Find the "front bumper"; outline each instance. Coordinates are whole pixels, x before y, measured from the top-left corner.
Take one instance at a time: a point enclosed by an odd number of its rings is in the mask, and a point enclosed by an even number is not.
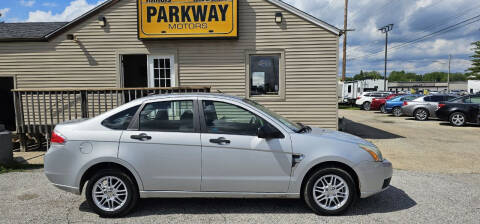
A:
[[[373,195],[388,189],[390,182],[392,177],[393,171],[392,163],[386,159],[381,162],[365,161],[356,166],[355,169],[358,175],[360,184],[360,197],[365,198]]]

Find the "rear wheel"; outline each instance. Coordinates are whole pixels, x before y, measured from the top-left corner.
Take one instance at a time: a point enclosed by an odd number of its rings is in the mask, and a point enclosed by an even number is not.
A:
[[[414,115],[415,119],[421,121],[423,121],[428,120],[429,114],[427,110],[423,108],[422,108],[415,110]]]
[[[310,176],[303,190],[303,197],[307,205],[316,213],[322,215],[339,215],[345,212],[357,198],[357,193],[354,181],[348,172],[338,168],[325,168],[315,172],[314,174]]]
[[[392,112],[394,116],[398,117],[402,116],[402,112],[400,107],[395,107],[394,109],[393,107],[393,112]]]
[[[364,110],[369,111],[371,108],[371,103],[369,102],[364,102],[362,106]]]
[[[137,188],[131,178],[123,172],[118,170],[101,170],[89,180],[86,190],[86,198],[89,205],[94,211],[102,217],[120,217],[125,215],[134,208],[139,197]]]
[[[460,112],[455,112],[450,115],[449,120],[451,124],[451,125],[456,126],[464,126],[466,122],[466,117],[464,113]]]

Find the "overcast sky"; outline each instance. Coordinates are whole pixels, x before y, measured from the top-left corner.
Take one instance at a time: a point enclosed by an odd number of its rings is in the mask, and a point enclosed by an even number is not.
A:
[[[349,28],[355,29],[348,37],[347,74],[350,76],[362,70],[366,71],[375,70],[383,72],[384,60],[383,52],[385,37],[377,28],[393,23],[395,28],[389,33],[390,39],[390,47],[394,47],[389,52],[389,71],[396,70],[403,70],[411,72],[424,73],[434,71],[447,71],[448,67],[446,62],[449,54],[453,56],[452,67],[452,72],[464,72],[470,65],[469,56],[473,53],[471,43],[480,39],[480,16],[480,7],[480,0],[350,0],[349,9]],[[4,14],[3,19],[8,22],[41,21],[68,21],[80,15],[104,1],[98,0],[0,0],[0,13]],[[339,28],[343,28],[343,18],[344,0],[283,0]],[[442,32],[426,38],[415,44],[400,45],[404,43],[433,33],[458,23],[461,23],[449,32]],[[340,45],[340,62],[342,55]]]

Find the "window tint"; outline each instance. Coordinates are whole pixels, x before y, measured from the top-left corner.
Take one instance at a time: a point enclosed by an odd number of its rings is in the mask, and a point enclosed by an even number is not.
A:
[[[444,96],[438,95],[440,96],[430,96],[428,101],[426,100],[427,96],[425,99],[425,101],[430,102],[439,102],[444,100]]]
[[[250,55],[250,75],[250,95],[254,96],[257,95],[279,95],[279,63],[280,55]]]
[[[118,113],[102,121],[102,125],[108,128],[116,130],[125,130],[129,127],[130,122],[138,109],[139,109],[140,105],[138,105],[125,110]]]
[[[351,93],[352,87],[353,86],[348,86],[348,93]]]
[[[470,98],[471,102],[471,103],[476,104],[480,104],[480,96],[473,96]]]
[[[139,122],[139,130],[146,131],[178,132],[194,132],[194,124],[193,101],[164,101],[162,102],[157,102],[148,104],[144,107],[140,113]]]
[[[244,135],[256,136],[258,129],[268,122],[266,121],[247,110],[231,104],[221,102],[211,101],[203,101],[203,107],[207,132],[208,133],[221,134]]]
[[[432,100],[430,96],[426,96],[428,97],[424,97],[423,100],[426,102],[432,102]]]
[[[446,101],[449,101],[457,98],[459,97],[453,96],[446,96]]]

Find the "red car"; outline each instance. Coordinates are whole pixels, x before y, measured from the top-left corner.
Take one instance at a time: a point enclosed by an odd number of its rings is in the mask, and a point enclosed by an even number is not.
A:
[[[384,98],[376,98],[372,99],[372,104],[371,102],[370,109],[373,110],[380,110],[384,113],[385,113],[385,109],[384,106],[387,100],[391,99],[392,98],[403,94],[391,94]]]

